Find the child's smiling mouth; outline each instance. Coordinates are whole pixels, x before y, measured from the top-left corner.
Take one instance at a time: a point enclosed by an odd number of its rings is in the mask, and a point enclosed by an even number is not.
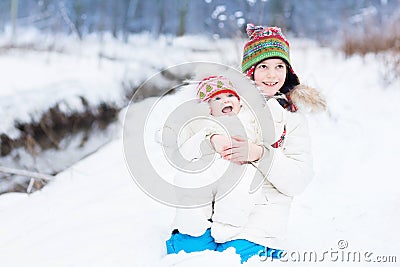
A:
[[[269,87],[272,87],[278,84],[278,82],[262,82],[263,84]]]
[[[232,112],[233,108],[232,106],[226,106],[222,109],[222,113],[224,113],[224,114]]]

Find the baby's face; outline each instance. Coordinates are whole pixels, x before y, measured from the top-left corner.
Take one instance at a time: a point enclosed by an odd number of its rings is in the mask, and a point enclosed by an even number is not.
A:
[[[235,95],[231,93],[222,93],[215,96],[209,100],[209,104],[211,112],[211,115],[216,116],[230,115],[237,114],[240,110],[240,102],[238,98]]]

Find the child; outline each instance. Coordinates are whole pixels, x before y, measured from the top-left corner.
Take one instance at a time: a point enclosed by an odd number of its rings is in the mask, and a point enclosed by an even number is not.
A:
[[[249,193],[249,188],[257,170],[257,163],[237,165],[231,164],[223,159],[216,159],[208,170],[195,177],[196,181],[187,174],[175,177],[175,183],[179,185],[188,186],[196,182],[211,183],[213,179],[220,178],[222,173],[227,173],[227,167],[231,165],[233,176],[228,175],[227,179],[221,178],[213,189],[213,193],[208,194],[208,200],[211,204],[214,200],[214,205],[209,205],[204,208],[177,209],[173,225],[174,231],[171,238],[167,242],[167,253],[177,253],[181,250],[188,252],[199,251],[207,249],[221,251],[218,242],[233,239],[242,232],[255,203],[255,199],[262,196],[255,193]],[[230,116],[225,118],[225,124],[233,124],[229,117],[237,117],[247,136],[253,143],[262,145],[262,137],[259,127],[252,111],[245,103],[241,103],[240,97],[231,81],[222,76],[211,76],[202,80],[197,87],[197,95],[201,103],[208,103],[209,112],[213,117]],[[213,119],[204,121],[197,121],[195,125],[188,125],[183,131],[184,143],[180,144],[180,150],[184,157],[190,161],[199,157],[198,148],[201,142],[217,133],[221,141],[230,142],[229,138],[224,133],[222,127],[217,124],[213,124]],[[252,108],[263,107],[265,103],[261,98],[252,100]],[[236,186],[234,180],[240,173],[244,174]],[[229,225],[231,231],[227,232],[224,229],[225,225]],[[216,145],[215,150],[220,152],[223,148]],[[233,190],[225,196],[229,188],[234,186]],[[264,251],[265,247],[259,247],[258,250]],[[242,261],[248,260],[242,257]],[[230,134],[235,135],[232,131]],[[278,255],[279,251],[274,254]]]
[[[228,146],[219,154],[224,158],[239,163],[243,161],[259,161],[258,169],[265,174],[266,178],[260,192],[264,197],[261,202],[256,203],[241,234],[225,243],[225,248],[234,247],[237,253],[241,254],[260,245],[280,248],[284,247],[283,239],[293,197],[301,193],[311,181],[313,175],[311,150],[308,129],[306,119],[301,108],[306,108],[312,111],[324,110],[326,106],[325,101],[315,89],[300,84],[299,80],[291,65],[289,54],[289,43],[279,28],[256,26],[248,23],[247,30],[249,41],[245,44],[242,65],[242,70],[246,76],[255,82],[261,94],[265,96],[268,106],[272,112],[279,139],[275,140],[274,144],[265,143],[261,146],[257,144],[248,143],[246,138],[233,140],[229,142],[220,142],[220,139],[211,138],[211,142],[218,146]],[[272,168],[263,168],[263,161],[273,158]],[[230,225],[224,225],[226,232],[234,231]],[[250,153],[242,153],[244,146],[249,146]],[[263,148],[261,152],[255,148]]]

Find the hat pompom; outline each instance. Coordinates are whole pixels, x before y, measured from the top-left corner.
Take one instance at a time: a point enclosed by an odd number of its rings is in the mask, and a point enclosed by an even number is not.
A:
[[[272,26],[274,27],[265,27],[261,25],[255,26],[254,24],[250,23],[248,25],[247,23],[246,32],[247,34],[249,39],[252,40],[258,37],[265,36],[278,35],[282,37],[286,42],[288,42],[284,35],[283,34],[280,28],[278,27]]]
[[[249,40],[254,39],[254,37],[259,35],[263,32],[264,28],[263,26],[255,26],[254,24],[250,23],[248,25],[247,23],[246,32],[247,33]]]

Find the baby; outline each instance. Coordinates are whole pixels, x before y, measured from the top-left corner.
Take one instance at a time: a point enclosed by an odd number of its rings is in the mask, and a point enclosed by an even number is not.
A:
[[[232,240],[240,233],[247,222],[248,217],[253,207],[255,198],[260,197],[257,193],[249,192],[251,183],[257,172],[257,167],[255,163],[248,163],[240,165],[233,163],[222,158],[215,152],[224,149],[215,144],[213,155],[214,159],[205,171],[194,175],[186,173],[179,173],[174,180],[176,185],[186,187],[202,184],[214,184],[208,195],[204,196],[202,201],[209,204],[204,207],[196,208],[178,208],[173,224],[173,233],[195,238],[204,235],[211,227],[211,234],[217,243]],[[230,135],[236,135],[247,136],[248,139],[257,144],[262,144],[262,135],[257,121],[251,109],[242,101],[233,84],[230,80],[222,76],[211,76],[201,80],[196,89],[200,105],[207,105],[209,114],[207,119],[194,120],[183,128],[178,138],[179,151],[184,158],[190,162],[196,161],[211,160],[201,152],[201,145],[218,133],[218,138],[225,138],[231,140],[227,132],[227,127]],[[178,244],[173,235],[167,242],[168,253],[177,253],[181,250],[188,252],[197,251],[193,246],[187,247],[185,242]],[[228,237],[224,230],[225,224],[236,229],[234,234],[231,230]],[[193,195],[188,195],[187,198],[193,198]],[[209,247],[212,251],[218,248]]]

